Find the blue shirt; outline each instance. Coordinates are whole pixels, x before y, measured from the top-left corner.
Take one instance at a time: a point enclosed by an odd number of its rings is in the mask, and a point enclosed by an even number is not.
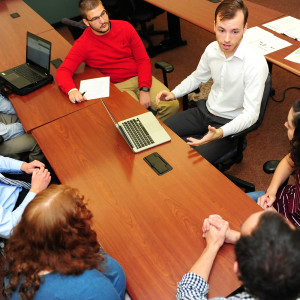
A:
[[[35,197],[36,193],[29,192],[21,204],[17,209],[13,211],[15,205],[20,192],[22,188],[20,187],[8,185],[0,181],[0,237],[8,238],[12,228],[17,225],[20,220],[22,215],[25,208],[31,200]],[[23,161],[16,160],[8,157],[0,156],[0,172],[10,173],[22,173],[21,168]],[[0,173],[0,177],[4,176]]]
[[[35,293],[33,300],[83,300],[123,300],[125,296],[126,283],[125,274],[120,264],[115,260],[106,254],[105,255],[105,272],[100,272],[95,269],[85,271],[79,275],[64,275],[54,272],[43,276],[44,280],[40,285],[39,289]],[[12,294],[12,300],[19,300],[18,291]]]
[[[0,135],[3,137],[4,141],[11,139],[24,134],[25,132],[23,127],[21,123],[19,122],[8,124],[7,124],[0,122]],[[2,95],[0,93],[0,112],[6,114],[16,114],[16,113],[10,101]]]

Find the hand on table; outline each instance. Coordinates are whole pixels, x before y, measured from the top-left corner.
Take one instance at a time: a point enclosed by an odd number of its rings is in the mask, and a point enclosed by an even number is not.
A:
[[[205,238],[208,231],[213,227],[217,229],[217,230],[221,230],[225,225],[226,227],[225,238],[225,242],[228,243],[235,244],[240,237],[240,232],[233,230],[229,227],[229,223],[222,218],[221,216],[217,215],[210,215],[209,217],[204,220],[202,229],[203,233],[203,237]]]
[[[85,96],[80,93],[79,90],[75,89],[76,90],[72,90],[69,94],[69,100],[73,103],[79,103],[83,101],[87,100]]]

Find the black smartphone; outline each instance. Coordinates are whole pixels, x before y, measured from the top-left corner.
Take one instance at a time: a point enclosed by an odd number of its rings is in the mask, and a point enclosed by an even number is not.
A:
[[[63,61],[61,60],[63,59],[58,58],[51,61],[51,62],[56,69],[59,68],[59,67]]]
[[[145,157],[144,158],[145,162],[159,175],[162,175],[169,171],[173,169],[171,165],[167,162],[156,152],[153,153]]]

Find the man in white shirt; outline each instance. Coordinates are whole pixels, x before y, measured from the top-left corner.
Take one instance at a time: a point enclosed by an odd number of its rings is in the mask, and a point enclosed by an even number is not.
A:
[[[212,78],[213,84],[207,101],[201,100],[197,102],[197,107],[182,112],[173,116],[166,120],[165,124],[181,137],[187,140],[188,144],[195,147],[198,152],[209,161],[213,163],[235,146],[236,141],[226,137],[250,127],[257,121],[265,84],[268,74],[268,68],[267,63],[263,55],[250,47],[243,39],[243,35],[247,29],[248,11],[242,0],[223,0],[216,9],[214,26],[216,34],[216,41],[208,45],[200,60],[197,69],[177,86],[172,92],[162,91],[156,97],[157,105],[162,100],[167,101],[175,99],[191,92]]]

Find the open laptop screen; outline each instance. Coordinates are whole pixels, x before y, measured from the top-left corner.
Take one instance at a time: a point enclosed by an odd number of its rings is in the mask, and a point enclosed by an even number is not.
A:
[[[35,65],[44,69],[49,73],[50,67],[50,62],[51,44],[50,42],[30,33],[31,32],[27,32],[27,36],[26,55],[26,62]]]

